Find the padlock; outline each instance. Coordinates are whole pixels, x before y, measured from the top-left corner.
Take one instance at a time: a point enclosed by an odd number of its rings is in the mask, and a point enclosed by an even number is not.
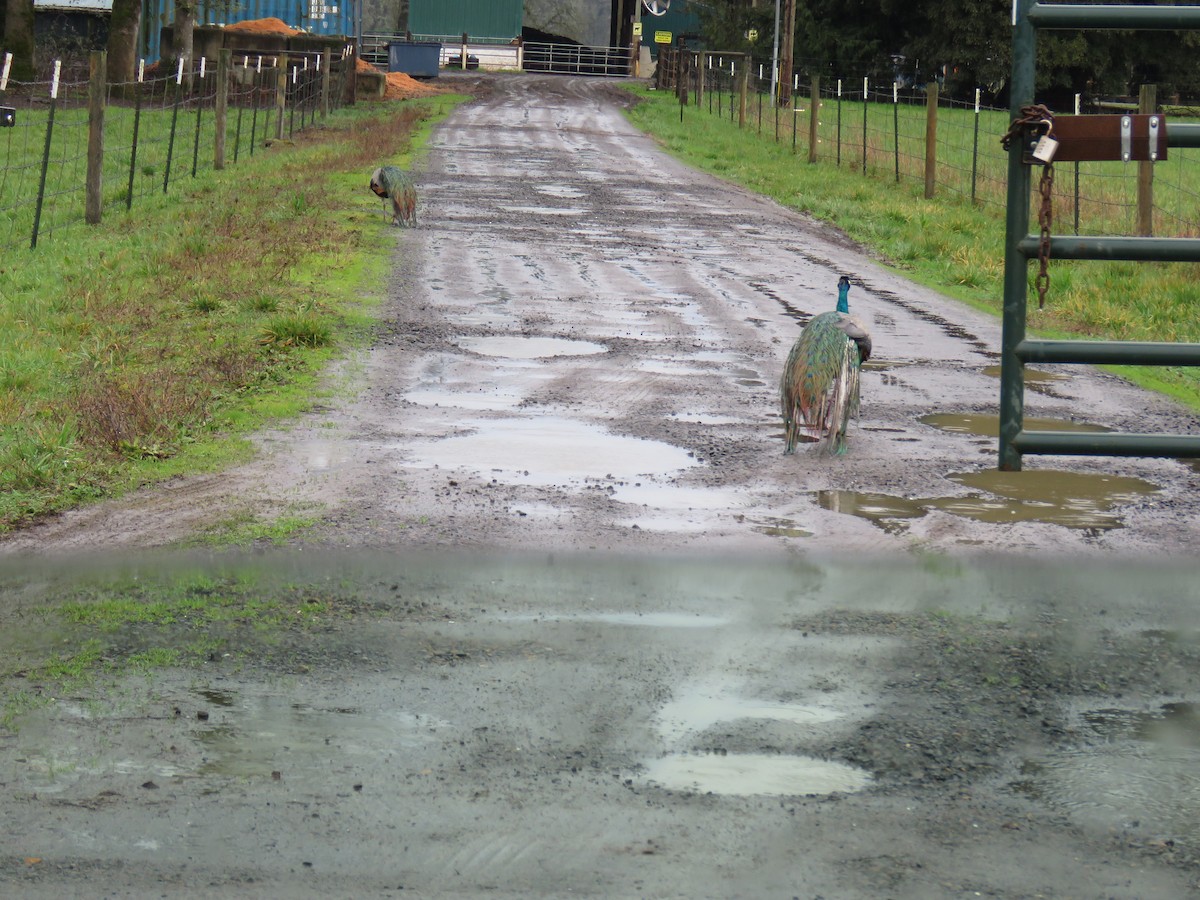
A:
[[[0,107],[0,127],[15,127],[15,108],[4,107]]]
[[[1040,136],[1032,151],[1032,155],[1035,160],[1047,165],[1051,164],[1059,145],[1059,142],[1047,134]]]

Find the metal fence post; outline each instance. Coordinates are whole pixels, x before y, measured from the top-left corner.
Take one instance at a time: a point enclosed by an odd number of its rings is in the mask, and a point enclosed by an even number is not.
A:
[[[821,104],[820,89],[820,76],[813,75],[811,82],[811,100],[809,120],[809,138],[808,163],[816,163],[818,156],[817,149],[819,133],[819,112]]]
[[[972,156],[971,185],[971,191],[970,195],[973,206],[976,202],[979,140],[980,118],[980,104],[981,90],[976,87],[975,92],[974,117],[974,130]]]
[[[836,164],[840,167],[841,162],[842,136],[842,79],[839,78],[837,82],[836,121]]]
[[[201,56],[199,75],[199,94],[195,92],[196,81],[189,77],[189,91],[196,104],[196,115],[193,154],[193,160],[191,174],[194,179],[197,174],[201,129],[201,121],[206,74],[206,63],[205,58]]]
[[[925,145],[925,184],[924,195],[925,199],[932,199],[935,195],[936,181],[936,166],[937,148],[936,144],[937,130],[938,98],[939,93],[938,84],[934,81],[927,84],[927,108]]]
[[[862,147],[862,174],[865,176],[867,172],[868,152],[868,121],[869,81],[867,77],[863,78],[863,124]]]
[[[898,95],[898,84],[893,81],[893,104],[894,158],[895,180],[898,184],[900,180],[899,143],[898,108],[899,104]]]
[[[144,60],[139,60],[137,82],[134,87],[135,106],[133,132],[131,144],[131,153],[126,204],[127,211],[131,210],[133,196],[141,113],[142,99],[142,90],[144,82]]]
[[[1029,230],[1031,169],[1022,162],[1022,141],[1012,141],[1008,153],[1008,181],[1006,215],[1005,265],[1003,288],[1003,321],[1001,351],[1001,391],[999,415],[998,469],[1018,472],[1022,466],[1021,452],[1012,443],[1023,427],[1024,365],[1016,348],[1025,339],[1028,284],[1028,261],[1018,246]],[[1014,120],[1020,117],[1022,107],[1031,104],[1034,98],[1036,66],[1036,31],[1028,16],[1033,0],[1016,0],[1012,45],[1012,78],[1010,92],[1010,115]]]
[[[57,104],[57,98],[61,68],[61,60],[55,60],[46,128],[46,132],[40,176],[31,237],[31,250],[36,248],[44,199],[55,115]]]
[[[181,56],[178,61],[178,69],[174,88],[175,94],[168,144],[168,149],[164,174],[163,187],[164,194],[168,192],[177,126],[179,107],[182,95],[182,78],[185,61]]]
[[[86,178],[85,221],[89,224],[97,224],[101,221],[103,197],[102,185],[104,143],[104,127],[106,96],[106,53],[102,51],[92,51],[89,56],[90,78],[89,87],[87,171]]]

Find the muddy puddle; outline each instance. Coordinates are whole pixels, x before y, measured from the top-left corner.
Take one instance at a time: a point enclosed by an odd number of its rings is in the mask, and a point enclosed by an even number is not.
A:
[[[676,749],[645,763],[637,773],[638,781],[673,791],[725,795],[818,795],[858,791],[872,783],[869,773],[838,761],[821,759],[797,753],[734,752],[722,747],[704,750]],[[708,741],[717,729],[747,722],[783,727],[800,738],[823,733],[847,717],[845,710],[829,705],[785,703],[752,696],[744,696],[719,680],[706,680],[683,687],[662,708],[654,720],[660,735],[668,747],[679,748]]]
[[[371,710],[369,715],[360,708],[315,706],[281,695],[240,692],[219,692],[225,698],[214,703],[212,690],[198,692],[212,706],[204,720],[209,724],[197,734],[203,753],[195,774],[245,778],[297,776],[345,763],[357,756],[399,753],[429,744],[437,728],[436,723],[404,710]]]
[[[965,434],[994,438],[999,436],[999,417],[995,414],[966,414],[945,413],[927,415],[919,418],[920,422],[950,433]],[[1112,430],[1104,426],[1061,419],[1037,417],[1025,417],[1023,423],[1024,429],[1032,431],[1107,432]]]
[[[462,348],[481,355],[511,359],[536,359],[557,357],[591,355],[607,352],[607,347],[593,342],[547,337],[500,336],[493,336],[460,338],[457,343]]]
[[[666,443],[617,435],[597,426],[569,419],[543,417],[536,419],[505,419],[484,424],[475,432],[427,443],[407,445],[413,451],[408,465],[422,468],[461,469],[475,470],[488,477],[498,474],[521,483],[545,485],[587,479],[627,479],[672,473],[697,465],[696,460],[683,449]]]
[[[671,755],[648,763],[640,777],[645,782],[670,790],[707,794],[730,795],[769,795],[802,796],[855,792],[869,786],[871,781],[869,774],[843,763],[803,757],[760,754],[737,754],[713,753]]]
[[[910,498],[879,493],[831,490],[817,492],[814,499],[821,508],[866,519],[889,533],[904,532],[908,521],[921,518],[932,511],[940,511],[989,524],[1037,522],[1077,529],[1107,530],[1122,527],[1121,508],[1159,490],[1158,486],[1139,478],[1050,470],[1027,470],[1019,472],[985,471],[949,474],[947,478],[977,492],[966,496]]]

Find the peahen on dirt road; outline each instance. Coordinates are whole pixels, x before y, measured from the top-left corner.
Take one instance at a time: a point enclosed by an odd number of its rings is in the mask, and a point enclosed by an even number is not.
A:
[[[790,351],[781,381],[781,403],[786,439],[785,454],[791,454],[800,440],[823,441],[824,449],[833,454],[843,454],[846,448],[846,430],[850,418],[859,412],[861,366],[870,356],[872,346],[870,334],[862,320],[849,314],[848,296],[851,284],[848,277],[842,276],[838,283],[838,300],[836,310],[815,315],[808,323]]]

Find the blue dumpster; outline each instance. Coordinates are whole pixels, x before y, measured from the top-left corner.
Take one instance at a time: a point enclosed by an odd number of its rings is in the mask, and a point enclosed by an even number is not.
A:
[[[389,72],[401,72],[414,77],[438,77],[442,44],[437,42],[388,42]]]

